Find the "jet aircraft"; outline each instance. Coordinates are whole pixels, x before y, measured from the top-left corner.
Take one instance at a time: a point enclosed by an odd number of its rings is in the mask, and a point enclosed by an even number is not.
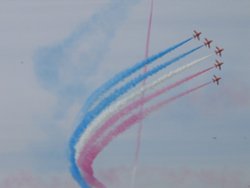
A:
[[[222,48],[220,48],[216,46],[216,48],[215,52],[217,56],[218,54],[221,58],[222,54],[222,50],[223,51],[225,50]]]
[[[215,68],[219,68],[220,71],[221,69],[221,67],[224,63],[217,60],[216,61],[215,65],[214,63]]]
[[[197,30],[192,31],[194,32],[193,37],[198,39],[199,41],[200,39],[200,35],[203,33],[199,32],[195,31]]]
[[[207,40],[209,39],[205,38],[204,45],[208,47],[209,49],[210,47],[211,42],[212,44],[212,40]]]
[[[213,80],[214,84],[216,82],[217,85],[219,85],[219,81],[221,78],[222,77],[218,77],[214,75]]]

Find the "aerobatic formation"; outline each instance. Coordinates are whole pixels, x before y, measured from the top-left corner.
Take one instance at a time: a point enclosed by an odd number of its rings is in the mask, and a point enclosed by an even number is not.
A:
[[[93,166],[94,161],[100,152],[114,139],[119,135],[139,122],[152,113],[160,109],[164,106],[213,83],[219,85],[221,77],[214,75],[211,80],[202,83],[171,97],[152,105],[151,103],[140,110],[135,110],[167,92],[186,83],[191,81],[196,78],[211,71],[215,68],[221,70],[223,62],[217,58],[211,66],[204,64],[205,68],[170,84],[159,89],[159,86],[169,79],[179,74],[207,60],[215,55],[221,59],[223,48],[216,47],[215,54],[209,54],[161,75],[153,81],[149,81],[141,85],[140,84],[150,77],[156,75],[163,70],[198,51],[203,47],[211,48],[212,40],[205,38],[203,43],[161,64],[159,63],[156,65],[158,59],[162,58],[171,52],[180,48],[194,39],[201,40],[202,33],[194,30],[193,36],[177,43],[157,53],[118,73],[114,77],[103,84],[92,93],[86,101],[83,109],[84,113],[82,120],[73,134],[70,141],[70,155],[71,171],[72,175],[82,188],[94,187],[97,188],[104,188],[107,186],[95,177]],[[138,72],[150,63],[152,68],[142,72]]]

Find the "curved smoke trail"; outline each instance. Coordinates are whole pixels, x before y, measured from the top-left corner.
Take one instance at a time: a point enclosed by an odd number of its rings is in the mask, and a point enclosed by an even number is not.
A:
[[[55,93],[60,97],[59,100],[63,105],[67,105],[83,95],[85,90],[84,86],[83,78],[89,75],[90,70],[95,69],[96,66],[100,61],[107,50],[107,47],[111,42],[115,35],[116,31],[125,19],[131,6],[139,2],[139,0],[111,0],[106,5],[102,7],[98,12],[93,14],[88,21],[82,24],[72,33],[61,42],[54,45],[41,48],[35,53],[34,60],[34,68],[39,82],[44,87]],[[84,187],[88,187],[80,174],[72,156],[70,156],[71,168],[72,175],[82,188]],[[70,153],[74,152],[74,148],[71,142],[70,145]],[[66,81],[62,75],[67,71],[67,79]],[[85,63],[78,63],[84,59]],[[82,49],[85,46],[89,47],[87,48]],[[88,65],[88,71],[85,71]]]
[[[150,107],[144,110],[137,113],[133,114],[128,118],[121,123],[113,130],[107,135],[105,137],[102,141],[93,146],[92,147],[90,151],[88,153],[87,159],[86,161],[86,156],[82,156],[84,157],[79,161],[79,166],[81,166],[85,168],[86,169],[82,169],[83,171],[86,170],[85,173],[93,177],[92,178],[93,182],[89,182],[91,186],[94,182],[98,181],[93,175],[92,165],[94,160],[97,156],[104,148],[106,146],[111,142],[113,138],[114,138],[129,128],[136,123],[142,120],[148,115],[153,112],[157,110],[171,102],[199,89],[206,86],[211,83],[211,81],[181,93],[177,95]],[[208,71],[212,69],[213,67],[200,72],[199,74],[201,74]],[[162,92],[156,92],[152,98],[153,98],[157,96]],[[139,106],[144,103],[147,101],[141,101],[141,103],[139,103]]]
[[[92,110],[85,115],[82,121],[74,132],[71,138],[69,143],[70,149],[70,154],[71,170],[72,175],[79,184],[83,187],[88,187],[82,176],[82,175],[76,163],[76,153],[78,153],[81,148],[77,148],[76,145],[79,140],[80,137],[88,126],[95,118],[97,116],[107,107],[114,101],[118,98],[124,94],[130,89],[134,87],[144,80],[145,79],[155,74],[161,70],[194,52],[204,46],[205,45],[201,45],[187,52],[182,54],[163,64],[157,66],[153,69],[145,74],[141,75],[140,75],[131,81],[129,82],[119,89],[114,91],[109,97],[107,97],[103,100]]]
[[[186,39],[183,41],[168,48],[161,52],[150,57],[123,71],[117,74],[111,79],[105,83],[93,92],[86,101],[83,108],[83,112],[87,112],[96,101],[106,92],[118,83],[120,82],[131,75],[145,66],[150,64],[154,62],[156,60],[160,58],[174,50],[179,47],[180,47],[193,39],[193,37],[189,37],[191,38]]]
[[[175,75],[180,73],[205,60],[211,56],[212,55],[208,55],[194,61],[188,64],[178,68],[164,75],[153,82],[141,87],[141,88],[132,93],[128,96],[124,98],[119,100],[115,103],[109,107],[107,108],[93,121],[85,131],[83,135],[81,136],[79,141],[76,147],[79,148],[83,148],[89,138],[92,137],[93,132],[97,129],[99,124],[105,121],[114,113],[118,111],[125,105],[139,96],[143,93],[151,89],[153,89],[163,82]],[[78,154],[77,152],[76,158],[78,158]]]
[[[78,142],[82,134],[88,126],[102,111],[113,103],[113,102],[124,94],[131,89],[135,87],[141,82],[151,76],[157,73],[165,68],[170,65],[174,63],[191,54],[204,46],[205,45],[202,45],[180,55],[165,63],[159,65],[147,72],[147,73],[140,75],[134,79],[130,81],[120,88],[116,90],[109,96],[104,99],[92,110],[87,113],[78,127],[74,133],[70,142],[73,147],[73,149],[71,152],[71,157],[76,160],[77,153],[82,149],[75,146]]]

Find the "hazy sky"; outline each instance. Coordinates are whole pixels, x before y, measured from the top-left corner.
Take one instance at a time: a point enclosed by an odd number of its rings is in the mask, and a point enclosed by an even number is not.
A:
[[[71,177],[69,169],[68,152],[68,141],[76,126],[77,119],[86,97],[103,82],[119,71],[143,59],[145,46],[147,25],[150,5],[150,0],[40,0],[0,0],[0,67],[0,166],[0,185],[5,188],[28,187],[41,187],[45,188],[56,187],[78,187]],[[203,32],[202,38],[207,37],[214,40],[214,44],[226,48],[222,59],[225,63],[221,72],[214,71],[165,96],[167,97],[200,83],[206,82],[215,74],[222,76],[221,86],[211,85],[189,96],[183,98],[165,107],[145,120],[137,181],[138,187],[164,187],[169,186],[173,188],[188,187],[192,188],[205,187],[247,187],[250,182],[250,84],[249,44],[250,38],[250,0],[235,1],[231,0],[187,0],[155,0],[150,48],[150,55],[191,36],[194,28]],[[95,163],[95,171],[100,179],[110,187],[127,187],[129,181],[134,154],[136,134],[136,126],[113,141],[98,157]],[[180,62],[184,64],[214,51],[205,48]],[[161,62],[200,44],[197,40],[192,42],[165,58]],[[190,70],[189,74],[207,67],[213,63],[215,55],[207,63]],[[168,69],[173,69],[176,65]]]

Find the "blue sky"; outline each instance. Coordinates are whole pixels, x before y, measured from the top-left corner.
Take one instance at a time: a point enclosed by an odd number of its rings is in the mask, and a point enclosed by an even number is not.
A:
[[[13,1],[1,0],[0,21],[1,26],[0,39],[0,85],[1,91],[0,106],[0,161],[1,165],[0,178],[11,177],[23,171],[46,180],[58,175],[60,179],[66,179],[77,188],[69,174],[67,155],[69,138],[74,130],[84,101],[89,94],[103,82],[119,71],[141,60],[144,56],[145,41],[150,1],[146,0],[136,1],[118,1],[100,0],[46,1],[35,0]],[[213,172],[219,176],[225,172],[227,177],[236,176],[241,170],[242,178],[236,177],[239,187],[246,187],[250,178],[250,149],[249,120],[250,108],[249,61],[250,19],[250,4],[249,0],[234,1],[218,0],[207,1],[203,0],[175,1],[155,0],[150,49],[150,55],[191,36],[193,29],[202,30],[203,36],[214,40],[214,45],[225,47],[223,71],[214,72],[223,77],[220,86],[211,85],[198,92],[169,105],[146,119],[144,128],[137,186],[157,182],[157,187],[163,187],[168,184],[157,174],[162,174],[172,168],[182,176],[183,168],[189,169],[191,175],[202,170]],[[132,128],[109,145],[97,159],[95,163],[95,170],[105,182],[109,168],[118,173],[120,184],[114,184],[109,187],[126,187],[126,181],[130,180],[129,168],[132,164],[135,144],[136,128]],[[205,48],[180,62],[184,64],[211,52]],[[198,177],[191,184],[187,178],[184,182],[185,187],[210,186]],[[213,72],[165,96],[169,96],[197,83],[209,80]],[[159,62],[167,60],[177,54],[200,44],[197,40],[191,43]],[[201,65],[186,74],[191,73],[207,66]],[[182,187],[178,183],[172,182],[171,187]],[[223,187],[219,181],[212,187]],[[156,175],[148,176],[148,171],[152,172]],[[45,188],[51,185],[41,183]],[[51,76],[45,75],[48,69]],[[107,16],[108,22],[102,22]],[[223,183],[230,184],[229,180]]]

